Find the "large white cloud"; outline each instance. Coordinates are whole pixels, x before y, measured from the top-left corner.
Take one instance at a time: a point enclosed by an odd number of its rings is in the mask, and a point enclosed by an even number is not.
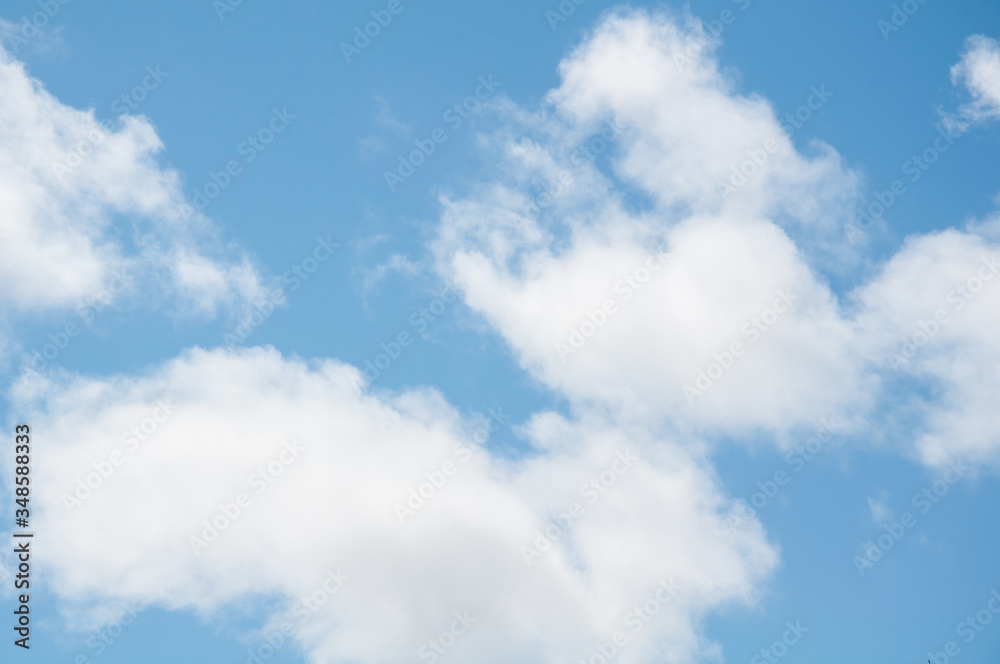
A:
[[[508,125],[494,144],[502,156],[489,182],[461,199],[448,199],[434,248],[438,268],[506,341],[531,375],[571,401],[572,414],[538,413],[521,428],[533,451],[513,461],[469,441],[483,421],[462,416],[432,389],[395,394],[361,390],[358,370],[332,360],[304,362],[269,349],[190,351],[140,377],[25,373],[12,395],[15,406],[46,442],[35,450],[36,530],[52,545],[39,550],[39,563],[75,616],[101,621],[120,598],[209,613],[257,597],[296,609],[337,569],[349,577],[319,610],[296,623],[295,637],[317,662],[430,660],[421,649],[465,612],[476,621],[446,655],[456,662],[584,660],[619,630],[629,642],[615,657],[623,662],[690,661],[719,653],[700,628],[702,615],[729,602],[752,603],[778,556],[754,520],[735,532],[726,522],[731,510],[707,461],[702,434],[785,433],[835,413],[861,420],[873,395],[919,424],[914,446],[930,465],[954,456],[995,461],[1000,348],[995,336],[1000,282],[985,279],[998,248],[989,226],[911,238],[871,281],[840,302],[817,266],[837,249],[832,232],[848,215],[858,181],[828,146],[799,153],[771,107],[722,75],[700,25],[639,12],[612,13],[561,65],[562,83],[537,113],[506,104]],[[15,182],[62,195],[53,211],[21,192],[11,200],[32,212],[18,238],[26,247],[40,230],[89,241],[64,280],[56,270],[36,286],[46,306],[60,306],[101,283],[111,266],[149,261],[203,309],[257,282],[251,266],[206,258],[188,238],[194,218],[180,202],[173,175],[147,161],[160,145],[146,122],[130,120],[91,169],[50,175],[33,160]],[[150,217],[171,233],[148,236],[177,249],[159,264],[144,248],[132,255],[111,239],[112,212]],[[29,87],[20,96],[76,129],[94,119],[57,105],[8,61],[4,75]],[[893,360],[902,335],[914,341],[940,308],[950,314],[904,363]],[[46,159],[72,144],[42,122]],[[106,180],[134,175],[138,167],[144,194],[114,188]],[[906,382],[925,381],[929,397],[910,398]],[[661,610],[645,623],[633,611],[648,601]],[[10,308],[31,301],[27,290],[10,297]],[[672,579],[677,590],[665,604],[663,586]],[[275,613],[264,632],[278,629],[284,617]],[[12,145],[34,124],[8,133]],[[960,283],[975,297],[952,297]],[[204,524],[220,519],[217,537]],[[607,167],[592,159],[607,151]]]
[[[758,97],[741,95],[719,69],[701,25],[635,11],[612,12],[560,66],[562,81],[539,111],[501,108],[508,125],[491,146],[501,157],[483,186],[460,199],[446,198],[435,255],[442,274],[461,288],[467,302],[501,334],[525,368],[545,384],[568,397],[579,411],[606,410],[627,421],[682,430],[745,435],[757,429],[780,435],[835,412],[870,432],[866,439],[890,441],[932,465],[954,457],[995,464],[1000,451],[995,404],[1000,395],[1000,343],[995,334],[1000,291],[992,283],[998,221],[912,238],[873,275],[872,281],[838,298],[827,285],[828,257],[840,251],[828,235],[830,224],[849,217],[857,179],[830,148],[820,146],[812,157],[799,154],[769,105]],[[976,100],[957,115],[966,124],[1000,115],[1000,48],[994,40],[973,36],[953,73],[954,83],[966,85]],[[719,196],[717,183],[767,144],[767,158],[739,186]],[[922,326],[941,329],[908,360],[908,343],[924,342]],[[933,323],[939,308],[948,323]],[[958,295],[960,287],[982,291]]]
[[[757,96],[739,96],[719,70],[700,24],[681,26],[660,15],[624,11],[610,16],[560,66],[562,82],[539,113],[509,113],[533,138],[500,138],[498,148],[504,157],[494,183],[460,200],[447,200],[435,253],[443,274],[462,288],[471,307],[483,314],[515,350],[525,368],[582,407],[609,407],[630,419],[735,433],[758,427],[777,432],[812,423],[863,398],[871,384],[849,350],[855,335],[828,286],[810,263],[816,255],[795,242],[823,244],[833,222],[845,218],[857,182],[832,149],[822,146],[812,158],[798,153],[770,105]],[[605,138],[613,141],[609,172],[593,164]],[[732,181],[732,171],[742,168],[748,175]]]
[[[70,308],[128,282],[132,290],[175,295],[183,308],[213,312],[220,304],[252,298],[261,291],[256,271],[245,257],[227,257],[209,222],[184,201],[177,172],[160,167],[155,158],[164,147],[146,118],[123,116],[116,121],[100,123],[92,111],[81,111],[62,104],[26,73],[25,67],[0,47],[0,277],[6,285],[0,293],[0,309],[8,318],[31,313]]]
[[[502,460],[467,440],[479,430],[430,389],[395,395],[358,392],[359,372],[334,361],[307,363],[257,348],[243,352],[193,350],[141,377],[88,378],[60,373],[25,372],[11,396],[13,407],[47,443],[34,449],[34,529],[52,545],[35,558],[77,627],[106,622],[121,599],[210,613],[253,598],[274,599],[294,609],[299,598],[313,594],[331,571],[350,577],[323,608],[296,625],[295,639],[318,661],[410,661],[466,611],[477,622],[448,655],[454,661],[561,661],[570,653],[583,658],[622,631],[629,642],[617,658],[638,663],[664,654],[683,662],[717,650],[702,634],[701,617],[721,604],[755,601],[760,582],[776,565],[777,555],[756,523],[734,532],[726,522],[731,510],[699,448],[612,418],[569,420],[550,412],[534,416],[523,433],[536,451],[518,461]],[[0,306],[12,323],[25,314],[73,307],[119,279],[203,311],[257,293],[260,279],[249,261],[228,259],[214,248],[212,226],[183,201],[177,174],[155,163],[162,144],[143,118],[122,118],[116,130],[101,126],[93,114],[61,105],[6,54],[0,54],[0,183],[5,224],[0,267],[13,285],[0,296]],[[643,605],[659,610],[648,623],[633,611]],[[281,628],[282,617],[275,614],[265,632]]]
[[[638,663],[665,652],[682,662],[712,646],[699,635],[699,618],[724,602],[754,602],[758,583],[776,564],[776,555],[756,525],[733,532],[725,521],[730,508],[703,462],[669,440],[655,439],[640,430],[614,428],[599,419],[572,423],[555,414],[538,414],[524,430],[537,452],[517,461],[501,461],[475,442],[480,421],[462,418],[432,390],[382,395],[358,391],[359,371],[342,363],[288,360],[272,349],[235,352],[193,350],[142,377],[88,378],[28,373],[15,390],[16,407],[33,425],[38,441],[33,457],[37,536],[50,543],[36,553],[44,575],[72,606],[98,611],[107,602],[132,599],[207,612],[250,597],[281,597],[291,604],[317,589],[329,570],[351,577],[308,621],[293,620],[299,639],[317,661],[413,661],[422,645],[450,627],[455,612],[466,612],[477,621],[447,655],[455,662],[559,661],[591,655],[595,644],[623,631],[630,641],[618,659]],[[247,493],[241,512],[207,548],[191,540],[230,503]],[[628,615],[672,579],[677,591],[648,624]],[[400,515],[410,490],[430,481],[443,485],[411,514]],[[263,467],[273,483],[254,475]],[[567,513],[569,526],[553,528]],[[538,540],[548,527],[551,542]]]
[[[734,432],[758,426],[776,430],[813,422],[851,402],[865,386],[857,366],[848,361],[853,334],[828,289],[817,280],[784,233],[768,221],[724,218],[691,218],[668,231],[663,253],[646,251],[632,224],[574,233],[572,248],[559,253],[541,248],[524,256],[518,273],[474,250],[455,254],[450,265],[472,308],[481,311],[519,353],[523,365],[546,383],[582,404],[613,406],[620,414],[650,422],[666,420]],[[471,218],[488,224],[489,212],[478,206],[454,206],[445,223]]]
[[[893,398],[915,424],[915,449],[928,464],[941,465],[954,458],[993,463],[1000,461],[1000,436],[996,435],[1000,419],[995,405],[1000,397],[1000,340],[995,332],[1000,328],[1000,244],[974,233],[951,230],[912,238],[875,279],[858,294],[863,307],[858,348],[889,376],[916,381],[926,389],[912,390],[912,382]]]

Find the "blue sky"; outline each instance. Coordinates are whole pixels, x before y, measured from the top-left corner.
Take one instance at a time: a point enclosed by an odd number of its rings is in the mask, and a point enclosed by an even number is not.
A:
[[[911,2],[912,16],[890,3],[707,2],[610,4],[587,0],[556,22],[559,2],[242,3],[223,11],[219,2],[61,4],[38,35],[24,40],[23,21],[42,5],[17,0],[5,4],[0,185],[7,238],[0,248],[7,293],[0,297],[3,421],[33,424],[37,569],[31,654],[4,643],[4,662],[244,662],[281,620],[276,616],[342,566],[352,578],[266,662],[427,661],[420,649],[468,609],[478,621],[440,661],[587,661],[666,575],[680,588],[671,605],[611,657],[623,662],[770,661],[868,661],[923,662],[957,643],[947,661],[991,662],[1000,650],[1000,618],[987,607],[1000,586],[994,513],[997,503],[1000,290],[956,295],[999,250],[1000,10],[994,2]],[[602,474],[625,447],[638,451],[640,470],[611,470],[614,483],[534,566],[523,563],[523,547],[581,496],[578,485]],[[62,498],[166,397],[179,404],[78,509]],[[243,490],[258,504],[202,556],[187,546],[204,522]],[[407,524],[394,507],[449,460],[459,468]],[[878,222],[854,239],[845,230],[896,181],[902,186]],[[147,607],[100,654],[91,637],[115,623],[122,601]],[[610,298],[617,306],[568,359],[556,351]],[[752,341],[741,325],[775,313],[775,292],[791,290],[797,301]],[[888,359],[943,311],[933,335],[900,370]],[[55,171],[102,121],[111,129],[63,178]],[[736,193],[721,197],[717,185],[755,154],[766,154]],[[378,17],[392,19],[347,61],[343,44]],[[809,458],[794,455],[832,417],[841,428]],[[431,154],[391,189],[385,176],[422,146]],[[276,460],[282,475],[256,495],[245,475]],[[746,519],[732,517],[777,475],[787,480]],[[793,132],[780,124],[821,90],[830,93]],[[647,264],[651,286],[626,297],[615,285]],[[903,532],[872,566],[857,563],[886,532]],[[454,450],[489,424],[489,438],[467,459]],[[306,441],[305,463],[278,455],[290,438]],[[43,365],[30,359],[69,330],[77,330]],[[598,150],[587,148],[611,121],[622,129]],[[984,610],[991,623],[959,633],[959,622]],[[915,177],[911,159],[929,150],[936,161]],[[705,387],[696,381],[715,361],[725,369]],[[790,623],[809,630],[778,650]],[[552,197],[534,216],[523,211],[545,191]],[[664,247],[655,271],[644,247]],[[938,503],[914,498],[938,486]],[[732,341],[745,344],[728,367]],[[907,511],[916,523],[894,531]],[[129,274],[116,293],[115,270]]]

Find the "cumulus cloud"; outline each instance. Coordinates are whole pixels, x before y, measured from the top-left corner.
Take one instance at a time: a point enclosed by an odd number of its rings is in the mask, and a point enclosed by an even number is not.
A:
[[[849,215],[858,180],[832,149],[819,143],[800,153],[772,107],[722,74],[701,25],[656,14],[624,11],[610,14],[560,66],[561,82],[538,111],[500,102],[504,129],[488,145],[499,154],[485,183],[463,197],[447,198],[433,250],[438,270],[506,341],[526,371],[572,404],[568,414],[539,412],[517,428],[531,451],[514,460],[491,453],[484,431],[513,425],[501,411],[463,416],[432,388],[393,393],[368,390],[358,369],[333,360],[302,361],[269,349],[191,350],[141,376],[85,377],[63,373],[25,373],[12,393],[13,404],[46,441],[34,458],[38,534],[52,544],[35,554],[75,620],[100,622],[118,600],[134,600],[209,614],[255,598],[270,604],[264,635],[291,621],[294,637],[316,661],[412,661],[435,638],[454,662],[589,660],[597,644],[626,636],[616,658],[622,662],[691,661],[721,654],[701,628],[704,615],[730,603],[752,604],[779,557],[755,520],[730,528],[734,507],[719,487],[707,456],[716,435],[784,434],[834,414],[862,424],[872,398],[910,419],[918,437],[908,441],[929,465],[957,456],[996,461],[995,404],[1000,393],[996,244],[983,228],[912,237],[865,285],[838,299],[819,265],[838,250],[832,236]],[[0,166],[22,179],[8,180],[19,242],[46,260],[51,278],[33,285],[45,306],[58,307],[100,284],[112,267],[148,263],[196,308],[210,310],[223,298],[255,289],[256,275],[249,262],[215,260],[196,248],[200,221],[180,201],[175,175],[150,162],[160,143],[146,122],[130,119],[92,155],[94,167],[53,172],[50,161],[80,140],[68,132],[97,124],[91,115],[60,106],[7,60],[0,65],[13,99],[48,111],[0,112],[0,118],[51,118],[5,131]],[[110,238],[117,213],[153,220],[134,254]],[[41,157],[17,164],[19,135],[38,132]],[[75,254],[36,239],[44,231],[80,245]],[[305,604],[333,574],[337,592]],[[27,306],[33,291],[18,291],[7,306]],[[639,618],[635,608],[651,606],[656,615]],[[138,177],[132,188],[106,182]],[[873,500],[873,519],[886,516]]]
[[[540,412],[523,427],[523,435],[534,451],[520,460],[501,459],[479,444],[481,427],[512,426],[500,410],[487,418],[463,417],[431,389],[389,395],[361,392],[359,371],[332,360],[306,363],[263,348],[243,351],[190,351],[143,376],[90,378],[60,373],[25,372],[12,394],[13,408],[52,444],[35,451],[36,532],[56,544],[37,557],[74,626],[100,625],[121,599],[210,614],[255,598],[277,604],[263,632],[281,629],[283,621],[332,574],[346,580],[333,597],[295,622],[294,638],[318,661],[409,661],[453,624],[456,612],[475,621],[449,654],[454,661],[560,661],[570,652],[589,658],[597,642],[628,634],[619,660],[641,662],[663,654],[682,662],[718,650],[703,634],[701,619],[708,611],[731,602],[752,603],[778,556],[755,521],[735,532],[726,522],[732,511],[698,445],[611,418],[572,418]],[[0,60],[0,177],[5,223],[0,265],[13,285],[2,297],[9,317],[72,306],[125,274],[142,276],[136,288],[154,289],[196,311],[213,312],[221,303],[254,295],[260,281],[250,261],[216,252],[212,226],[183,201],[178,174],[155,163],[162,144],[146,119],[129,117],[105,127],[92,114],[61,105],[5,53]]]
[[[0,277],[7,285],[0,294],[0,309],[9,317],[70,308],[106,289],[111,281],[126,274],[134,289],[174,295],[182,308],[213,312],[223,303],[252,297],[260,291],[259,278],[245,257],[232,257],[222,248],[209,221],[193,210],[184,200],[177,172],[159,166],[155,157],[164,147],[146,118],[125,116],[115,121],[99,122],[92,111],[77,110],[62,104],[26,73],[25,66],[0,48],[0,200]]]
[[[786,441],[788,432],[833,413],[849,414],[849,429],[869,428],[867,439],[891,443],[935,466],[954,456],[990,463],[997,461],[995,401],[1000,393],[994,297],[997,222],[913,237],[863,285],[839,296],[829,288],[824,252],[829,224],[849,217],[857,179],[828,146],[801,155],[766,100],[741,94],[721,72],[700,24],[630,10],[611,14],[560,66],[562,81],[539,110],[507,110],[507,124],[492,145],[502,157],[483,185],[462,198],[446,198],[436,248],[439,269],[505,340],[524,368],[583,412],[598,409],[654,429],[743,436],[759,430]],[[988,117],[997,43],[974,36],[954,73],[978,98],[965,117]],[[768,140],[767,159],[737,187],[719,196],[718,182]],[[939,308],[949,322],[933,322]]]
[[[756,94],[738,94],[735,82],[721,71],[713,53],[716,43],[706,35],[700,22],[690,18],[683,24],[659,14],[623,10],[606,18],[583,44],[560,64],[561,85],[547,96],[553,112],[584,130],[611,116],[626,127],[620,139],[621,151],[615,165],[617,175],[658,203],[661,209],[711,213],[720,211],[751,216],[782,213],[795,221],[813,226],[834,221],[828,217],[829,203],[853,196],[853,178],[843,169],[837,152],[819,143],[810,158],[797,152],[784,125],[768,102]]]
[[[720,70],[699,23],[681,25],[661,15],[629,11],[612,14],[560,66],[562,81],[539,112],[510,113],[512,124],[525,126],[523,137],[507,130],[496,142],[504,160],[491,183],[463,199],[447,199],[436,249],[441,272],[464,290],[469,306],[481,313],[508,342],[525,368],[547,385],[570,396],[581,408],[609,407],[629,420],[732,433],[757,428],[777,432],[811,424],[859,398],[871,387],[858,362],[846,361],[854,332],[822,276],[814,268],[815,252],[800,247],[822,243],[836,219],[845,220],[857,181],[830,147],[817,146],[811,156],[799,154],[771,106],[758,96],[740,95]],[[741,180],[730,178],[746,162]],[[610,154],[607,168],[600,165],[602,153]]]
[[[910,239],[873,281],[858,293],[864,311],[859,317],[863,342],[858,347],[898,383],[909,378],[927,389],[914,390],[912,382],[901,396],[894,397],[916,421],[916,448],[924,462],[940,466],[955,457],[981,462],[1000,461],[1000,439],[996,434],[998,420],[995,405],[1000,395],[1000,344],[995,333],[1000,321],[1000,245],[974,233],[949,230]]]
[[[882,396],[889,410],[913,437],[913,446],[922,462],[941,467],[954,458],[995,465],[1000,461],[1000,438],[996,433],[1000,421],[995,406],[1000,396],[1000,343],[995,332],[1000,320],[1000,220],[995,212],[983,222],[971,222],[964,231],[952,228],[924,235],[912,235],[871,280],[854,294],[859,304],[857,354],[865,356],[897,389]],[[951,130],[964,131],[973,123],[1000,119],[1000,45],[994,40],[978,34],[969,38],[959,63],[952,68],[953,83],[966,86],[974,100],[944,120]]]
[[[1000,44],[994,39],[981,35],[973,35],[967,39],[960,62],[951,68],[952,84],[964,86],[974,99],[960,108],[957,114],[946,116],[945,123],[952,130],[962,131],[968,128],[971,124],[1000,118]]]
[[[462,416],[430,389],[382,395],[358,390],[359,371],[334,361],[310,362],[286,358],[270,348],[235,352],[193,350],[141,377],[86,378],[64,374],[26,374],[15,391],[15,403],[45,443],[35,451],[36,533],[51,544],[36,554],[53,586],[80,615],[104,616],[103,607],[125,599],[210,612],[253,597],[279,598],[275,616],[313,593],[331,572],[349,577],[321,607],[292,620],[296,637],[316,661],[412,661],[425,643],[450,628],[458,611],[476,620],[447,655],[456,662],[563,661],[567,657],[589,657],[595,645],[621,631],[629,638],[618,659],[638,663],[663,655],[686,662],[714,647],[700,634],[700,617],[719,604],[754,601],[760,580],[776,565],[776,554],[755,522],[735,532],[725,522],[732,505],[721,496],[707,465],[675,442],[594,419],[574,422],[552,413],[535,415],[522,432],[536,451],[518,461],[496,459],[483,444],[483,431],[511,425],[500,407],[479,418]],[[647,622],[629,613],[659,594],[657,614]],[[264,631],[279,629],[282,618],[276,617]]]

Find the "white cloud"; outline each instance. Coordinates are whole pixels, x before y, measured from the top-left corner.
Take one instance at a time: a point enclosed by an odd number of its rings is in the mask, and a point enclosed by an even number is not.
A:
[[[999,418],[996,407],[1000,393],[1000,341],[995,332],[1000,326],[1000,217],[995,212],[986,221],[970,223],[965,231],[951,229],[908,237],[903,246],[854,297],[859,302],[857,355],[867,357],[893,388],[882,395],[882,410],[924,463],[941,467],[954,459],[996,465],[1000,462]],[[957,115],[946,116],[945,123],[952,131],[964,131],[973,123],[1000,118],[1000,43],[983,35],[970,36],[960,60],[951,70],[953,84],[966,86],[974,101],[962,107]]]
[[[97,121],[93,111],[76,110],[59,102],[10,55],[0,49],[0,234],[0,278],[7,285],[0,294],[0,309],[13,316],[72,307],[105,288],[117,270],[138,278],[136,289],[175,292],[182,307],[213,311],[220,305],[259,292],[258,276],[245,258],[228,259],[208,221],[185,203],[178,174],[157,164],[156,155],[164,148],[151,124],[144,117],[121,117],[115,125]]]
[[[951,130],[962,131],[968,128],[970,124],[1000,118],[1000,44],[995,40],[983,35],[973,35],[967,39],[961,61],[952,67],[951,72],[953,85],[963,85],[973,97],[973,101],[961,107],[956,115],[946,116],[945,123]]]
[[[357,271],[361,273],[362,285],[362,293],[365,298],[372,293],[378,286],[392,275],[397,274],[412,277],[420,275],[424,268],[420,263],[412,261],[402,254],[394,254],[371,268],[358,268]]]
[[[665,234],[667,248],[658,269],[635,235],[628,238],[629,226],[575,233],[572,248],[559,255],[544,249],[525,255],[520,273],[514,273],[479,253],[457,253],[452,264],[454,277],[465,291],[469,305],[484,314],[518,352],[522,365],[547,384],[582,404],[597,402],[627,416],[649,422],[665,419],[734,432],[758,426],[774,430],[810,423],[846,405],[864,386],[855,366],[844,360],[854,336],[827,288],[815,278],[782,231],[769,223],[716,218],[686,220]],[[485,221],[481,208],[449,210]],[[601,313],[604,302],[613,301],[610,314]],[[719,363],[726,369],[720,377],[711,365]],[[729,357],[735,342],[739,357]],[[698,374],[710,375],[710,384]]]
[[[562,82],[547,98],[557,116],[570,118],[577,132],[612,116],[623,125],[620,156],[615,165],[617,175],[657,202],[662,210],[691,210],[697,213],[728,213],[751,217],[782,213],[811,226],[832,222],[826,215],[831,203],[854,195],[854,178],[843,170],[839,156],[829,147],[817,143],[813,158],[799,154],[771,105],[756,94],[738,94],[734,80],[721,72],[713,53],[715,45],[706,35],[699,21],[689,18],[683,26],[663,15],[624,10],[607,18],[559,67]],[[721,183],[729,183],[733,172],[756,154],[761,165],[734,194],[720,195]]]
[[[501,459],[480,446],[464,447],[476,427],[430,389],[395,394],[358,391],[359,371],[333,360],[305,363],[270,349],[191,351],[141,377],[84,378],[65,374],[24,374],[14,392],[14,406],[48,443],[36,449],[37,533],[52,544],[37,553],[45,575],[78,616],[99,620],[121,598],[210,613],[250,598],[281,598],[284,606],[312,592],[332,568],[352,577],[296,634],[316,662],[411,660],[462,611],[477,621],[447,655],[455,662],[583,659],[621,630],[631,643],[615,658],[622,662],[688,661],[720,654],[701,629],[704,614],[733,602],[752,603],[778,557],[755,520],[735,531],[726,524],[734,506],[720,493],[701,434],[785,433],[833,414],[862,421],[873,395],[918,422],[916,448],[929,465],[957,455],[989,462],[997,458],[995,403],[1000,392],[999,290],[981,272],[999,248],[982,234],[946,231],[912,239],[843,306],[815,265],[823,251],[836,251],[830,232],[848,215],[857,180],[828,146],[801,155],[765,100],[739,93],[714,62],[700,26],[638,12],[612,14],[560,67],[563,81],[537,113],[507,105],[509,129],[493,142],[502,156],[490,181],[463,199],[448,199],[434,249],[438,268],[507,342],[527,371],[572,403],[572,414],[537,413],[521,430],[534,451],[517,460]],[[23,104],[49,104],[47,113],[0,113],[0,117],[69,117],[6,130],[0,164],[21,179],[0,178],[24,213],[15,239],[37,252],[63,250],[46,261],[54,287],[35,284],[48,306],[60,306],[101,284],[111,266],[151,260],[161,241],[173,249],[158,266],[196,310],[253,290],[257,277],[247,262],[216,263],[190,247],[190,225],[200,223],[180,201],[174,174],[148,161],[160,145],[147,122],[130,120],[89,167],[58,178],[47,173],[51,155],[75,143],[53,127],[87,128],[93,117],[58,105],[8,61],[0,71]],[[112,211],[151,217],[171,233],[155,234],[131,257],[111,238]],[[678,592],[654,619],[634,633],[627,615],[672,577]],[[250,501],[207,549],[191,541],[243,491]],[[718,183],[766,144],[773,146],[755,175],[725,197]],[[44,160],[4,164],[19,138],[34,129]],[[421,482],[443,482],[402,524],[397,508]],[[932,336],[904,364],[891,361],[900,337]],[[925,397],[879,389],[882,383],[925,382]],[[97,486],[78,505],[64,499],[88,479]],[[923,326],[940,308],[951,315],[931,336]],[[984,280],[972,297],[952,298],[959,283],[971,291],[976,277]],[[869,502],[873,518],[886,518],[884,503]],[[58,194],[51,210],[40,206],[49,190]],[[287,440],[303,446],[298,457],[282,445]],[[42,231],[66,243],[32,240]],[[132,188],[110,180],[138,177]],[[609,132],[601,148],[591,138]]]
[[[874,524],[883,527],[887,527],[892,523],[895,518],[895,514],[888,503],[888,496],[884,491],[879,498],[868,497],[867,501],[870,517]]]
[[[864,308],[860,316],[859,352],[867,355],[889,376],[914,379],[928,388],[915,393],[910,386],[899,399],[916,420],[916,448],[924,462],[941,466],[954,457],[980,462],[1000,462],[1000,438],[996,433],[999,420],[995,405],[1000,397],[1000,343],[995,332],[1000,326],[1000,245],[973,233],[949,230],[910,239],[874,280],[857,294]]]
[[[284,358],[272,349],[235,352],[193,350],[140,378],[87,379],[68,375],[25,374],[14,394],[17,408],[46,442],[35,449],[36,533],[51,545],[37,552],[45,576],[79,614],[98,618],[108,605],[127,598],[208,612],[251,597],[282,597],[291,603],[315,590],[328,571],[339,568],[351,578],[322,609],[301,626],[297,636],[316,661],[413,661],[419,646],[448,627],[455,611],[468,611],[478,622],[447,655],[454,662],[560,661],[589,655],[596,641],[625,631],[631,644],[618,656],[621,662],[642,662],[666,652],[673,661],[689,661],[714,647],[701,636],[700,617],[719,604],[754,601],[758,583],[777,563],[757,523],[735,532],[725,523],[731,504],[720,496],[707,465],[670,440],[656,439],[640,430],[610,428],[600,418],[572,423],[553,413],[535,416],[524,431],[538,452],[516,462],[500,460],[470,441],[478,423],[463,419],[434,392],[423,390],[394,395],[358,393],[358,370],[333,361],[308,363]],[[441,489],[401,525],[394,506],[448,461],[455,467]],[[190,540],[243,491],[251,502],[214,543],[195,556]],[[678,594],[637,634],[625,622],[628,613],[672,577]],[[522,546],[536,546],[538,534],[575,503],[581,506],[568,532],[554,533],[554,544],[527,564]],[[81,479],[97,485],[100,471],[108,475],[80,505],[63,504]],[[273,461],[273,485],[250,479]],[[282,452],[282,442],[295,440],[303,448],[298,459]],[[594,477],[600,485],[585,495],[580,488]]]
[[[912,238],[873,278],[841,301],[832,292],[823,273],[831,221],[849,216],[856,178],[829,147],[809,157],[798,154],[765,100],[740,94],[720,72],[700,25],[629,10],[610,15],[561,65],[562,84],[548,95],[548,105],[534,113],[514,108],[493,145],[502,156],[487,183],[463,199],[447,199],[435,250],[440,272],[463,290],[467,302],[502,335],[524,368],[583,412],[597,408],[656,429],[742,435],[761,430],[779,436],[838,412],[875,444],[890,442],[936,466],[954,455],[985,463],[1000,461],[994,405],[1000,393],[1000,344],[996,342],[1000,289],[987,283],[973,301],[958,305],[953,288],[976,281],[996,252],[997,221]],[[954,74],[977,93],[979,118],[989,107],[997,43],[975,36]],[[723,200],[714,185],[733,164],[769,138],[779,146],[756,175]],[[941,307],[952,320],[910,361],[893,363],[904,336],[912,340]],[[605,165],[595,166],[594,135],[616,127]],[[782,291],[796,298],[788,312],[775,314]],[[766,315],[775,322],[765,331],[755,323]],[[728,352],[735,341],[743,356]]]
[[[50,25],[40,30],[34,20],[38,18],[36,13],[21,17],[19,21],[13,22],[0,18],[0,46],[8,48],[14,54],[20,54],[27,52],[33,55],[50,55],[54,53],[63,54],[69,52],[62,36],[62,26],[54,27]]]
[[[388,100],[381,96],[376,96],[375,99],[378,110],[375,119],[376,124],[380,127],[387,130],[402,140],[408,139],[412,132],[412,123],[407,124],[400,120],[393,112],[391,105]]]
[[[735,433],[758,427],[777,432],[808,425],[863,398],[871,386],[849,351],[855,335],[825,281],[809,264],[817,257],[796,244],[823,245],[835,219],[846,218],[857,181],[832,149],[820,146],[812,158],[799,154],[769,104],[758,97],[737,95],[707,49],[700,24],[681,26],[660,15],[623,11],[612,15],[560,66],[562,82],[539,113],[512,110],[510,124],[535,138],[508,139],[510,128],[497,141],[502,158],[493,183],[460,200],[447,199],[436,250],[441,273],[462,288],[471,307],[481,313],[508,342],[524,366],[547,385],[569,396],[580,408],[608,407],[630,419]],[[759,150],[767,154],[759,170],[738,191],[720,197],[718,183]],[[699,372],[718,373],[712,363],[729,364],[726,354],[734,341],[743,343],[743,352],[704,393],[689,399],[683,386],[698,387]],[[592,165],[601,147],[591,138],[601,132],[614,138],[609,169]],[[604,320],[582,347],[569,354],[573,331],[584,333],[591,316]],[[650,247],[663,247],[663,267],[651,272],[646,266]],[[776,317],[771,309],[782,293],[791,294],[792,308]],[[606,316],[595,312],[609,299],[616,312]],[[630,287],[626,275],[649,282]]]

